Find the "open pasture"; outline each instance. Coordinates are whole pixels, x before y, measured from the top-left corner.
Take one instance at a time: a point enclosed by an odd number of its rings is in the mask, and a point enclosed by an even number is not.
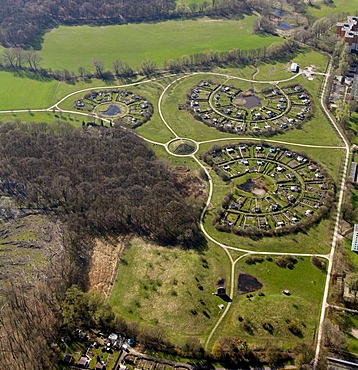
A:
[[[320,310],[320,304],[322,297],[326,273],[311,264],[310,258],[294,258],[292,268],[280,267],[274,262],[283,257],[261,258],[261,262],[251,264],[245,263],[250,257],[245,257],[236,266],[236,273],[254,276],[263,287],[248,294],[236,290],[233,299],[233,305],[228,315],[225,319],[219,334],[223,336],[238,336],[252,345],[287,348],[292,349],[295,343],[302,342],[313,343]],[[288,291],[287,295],[283,294],[284,289]]]
[[[154,61],[159,67],[163,66],[164,61],[181,57],[187,55],[215,50],[220,51],[226,51],[238,48],[245,50],[267,46],[275,41],[279,42],[280,38],[272,36],[260,36],[252,33],[252,25],[256,17],[248,16],[241,20],[215,20],[208,18],[202,18],[195,20],[186,20],[168,21],[157,23],[150,23],[130,24],[115,26],[92,27],[88,26],[60,27],[45,34],[41,52],[43,59],[43,65],[48,68],[57,69],[66,69],[77,72],[79,67],[83,67],[88,70],[94,71],[93,62],[94,58],[103,61],[106,69],[112,69],[112,64],[114,60],[118,59],[128,63],[132,68],[136,68],[146,59]]]
[[[163,329],[168,339],[172,340],[177,344],[189,336],[195,336],[203,339],[215,323],[220,310],[218,306],[223,300],[211,294],[216,291],[218,279],[228,281],[229,277],[228,259],[222,250],[211,246],[204,254],[172,248],[165,248],[148,244],[139,239],[134,239],[126,250],[121,262],[119,272],[109,300],[115,312],[129,320],[134,320],[143,325]]]

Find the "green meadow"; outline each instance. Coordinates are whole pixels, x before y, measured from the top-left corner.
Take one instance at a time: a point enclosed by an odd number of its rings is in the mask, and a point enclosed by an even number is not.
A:
[[[17,75],[8,72],[0,71],[0,109],[2,110],[46,108],[51,105],[58,85],[58,82],[54,80],[42,80],[30,79],[25,76]]]
[[[76,72],[80,66],[93,71],[93,59],[103,60],[106,69],[111,69],[113,61],[117,59],[121,60],[136,68],[146,59],[156,62],[159,67],[163,66],[164,61],[181,57],[187,55],[215,50],[226,51],[237,48],[245,50],[267,46],[276,41],[280,41],[280,37],[256,35],[252,33],[252,25],[256,17],[248,16],[241,20],[229,20],[202,18],[195,20],[178,20],[153,23],[131,24],[99,27],[83,26],[66,27],[62,26],[45,34],[41,52],[44,67],[55,69],[66,69]]]
[[[334,0],[334,4],[325,4],[322,2],[315,2],[315,7],[309,6],[307,7],[307,11],[309,15],[319,18],[330,15],[342,13],[349,13],[353,15],[358,11],[358,0]]]
[[[238,336],[253,346],[266,347],[277,347],[292,349],[295,343],[302,342],[313,343],[315,338],[315,331],[318,320],[326,273],[313,266],[309,258],[297,258],[293,268],[291,269],[279,267],[275,262],[276,257],[272,257],[270,261],[264,258],[262,262],[251,265],[246,264],[244,259],[240,260],[235,269],[236,274],[247,274],[254,277],[262,284],[262,288],[252,293],[252,297],[247,297],[245,293],[238,294],[237,285],[236,287],[232,306],[221,327],[214,337],[215,340],[218,336]],[[298,331],[293,334],[289,328],[295,327]],[[289,290],[290,295],[284,295],[282,290]]]
[[[201,339],[202,344],[217,319],[221,299],[211,294],[216,291],[217,281],[220,279],[229,280],[229,260],[222,249],[214,247],[210,244],[208,249],[202,253],[174,248],[167,248],[147,243],[140,239],[133,239],[125,251],[117,277],[109,301],[115,312],[119,314],[128,320],[137,322],[146,327],[155,327],[158,331],[163,331],[166,337],[177,345],[184,343],[186,339],[194,336]]]

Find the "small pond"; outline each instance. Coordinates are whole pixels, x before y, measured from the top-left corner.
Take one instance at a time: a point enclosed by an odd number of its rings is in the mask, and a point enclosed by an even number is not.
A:
[[[263,104],[261,104],[261,100],[258,96],[254,95],[255,94],[249,95],[239,94],[236,98],[234,102],[236,105],[243,106],[250,109],[250,108],[259,107]]]
[[[122,112],[119,106],[112,104],[110,104],[107,109],[107,110],[99,112],[102,114],[108,116],[114,116]]]
[[[253,276],[248,274],[240,273],[238,279],[238,290],[241,292],[248,293],[253,292],[259,290],[263,287],[263,285],[257,278]]]
[[[283,21],[278,24],[278,28],[284,30],[291,29],[294,27],[292,26],[286,22]]]
[[[273,8],[273,12],[276,16],[281,17],[285,16],[286,14],[285,12],[277,8]]]

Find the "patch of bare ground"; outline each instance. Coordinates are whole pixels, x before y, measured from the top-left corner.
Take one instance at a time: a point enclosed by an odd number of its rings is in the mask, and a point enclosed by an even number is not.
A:
[[[206,191],[207,193],[207,187],[206,183],[187,167],[183,166],[176,166],[172,171],[177,181],[181,184],[183,188],[183,195],[191,200],[202,202],[205,203],[207,196]]]
[[[88,288],[97,290],[109,297],[115,279],[119,264],[120,258],[125,248],[125,243],[119,239],[109,241],[96,239],[89,264],[88,277]]]

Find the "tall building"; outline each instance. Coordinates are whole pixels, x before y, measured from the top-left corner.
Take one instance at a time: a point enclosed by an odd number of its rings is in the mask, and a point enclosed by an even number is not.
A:
[[[353,237],[352,241],[352,245],[351,250],[355,252],[358,252],[358,224],[355,224],[354,227]]]
[[[352,51],[358,51],[358,16],[348,16],[347,21],[343,22],[338,22],[337,25],[336,32],[337,36],[341,37],[349,46],[349,50]]]

